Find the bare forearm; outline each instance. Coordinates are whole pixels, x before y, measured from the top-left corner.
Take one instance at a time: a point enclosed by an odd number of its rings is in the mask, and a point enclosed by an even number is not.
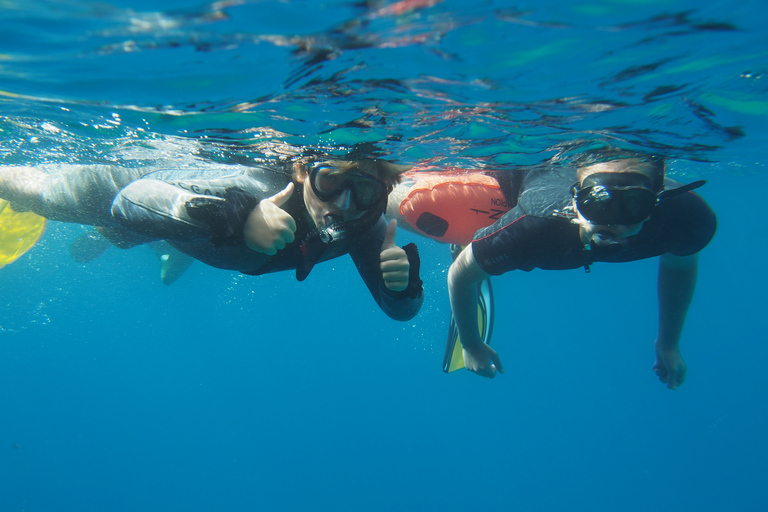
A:
[[[462,343],[465,347],[481,343],[479,333],[476,304],[478,299],[477,292],[477,283],[488,276],[476,263],[471,253],[471,248],[467,248],[459,256],[449,270],[448,283],[449,296],[452,310]]]
[[[679,257],[665,255],[660,258],[657,284],[659,311],[658,344],[664,349],[677,348],[689,307],[693,298],[697,277],[697,255]]]

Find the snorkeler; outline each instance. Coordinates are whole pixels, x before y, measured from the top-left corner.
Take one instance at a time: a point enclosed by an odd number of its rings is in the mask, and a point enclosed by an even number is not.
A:
[[[288,270],[295,270],[298,281],[304,280],[316,264],[349,253],[371,294],[383,311],[393,319],[404,321],[413,318],[420,309],[423,299],[418,253],[413,243],[401,248],[395,242],[397,222],[387,223],[384,214],[388,195],[406,168],[380,159],[339,159],[314,157],[298,160],[290,167],[280,163],[255,167],[229,166],[200,170],[172,170],[138,169],[100,165],[63,167],[60,173],[50,174],[31,167],[0,167],[0,198],[9,201],[16,211],[30,211],[51,220],[97,226],[100,234],[122,249],[163,239],[183,253],[214,267],[255,275]]]
[[[660,255],[658,273],[659,325],[655,343],[656,359],[653,369],[660,380],[671,390],[682,384],[686,374],[686,366],[680,354],[679,341],[696,282],[699,251],[709,243],[716,229],[716,217],[701,197],[689,191],[704,184],[700,182],[678,187],[665,181],[664,162],[659,158],[633,153],[600,154],[596,152],[575,169],[560,170],[551,168],[535,169],[525,175],[517,205],[492,225],[478,231],[470,245],[461,252],[449,270],[448,284],[451,307],[464,347],[463,355],[465,367],[479,375],[492,378],[504,369],[495,350],[481,341],[478,332],[476,308],[478,284],[492,275],[499,275],[514,270],[530,271],[534,269],[557,270],[583,268],[588,272],[594,262],[627,262]]]

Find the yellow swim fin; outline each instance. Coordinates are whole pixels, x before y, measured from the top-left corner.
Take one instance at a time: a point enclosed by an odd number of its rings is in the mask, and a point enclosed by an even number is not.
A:
[[[478,297],[477,309],[479,334],[483,343],[489,344],[492,335],[494,315],[494,305],[492,289],[490,279],[486,279],[477,285]],[[453,315],[451,314],[447,343],[443,363],[443,371],[447,373],[464,368],[463,347],[461,343],[459,333]],[[451,248],[454,259],[462,249],[456,246],[452,246]]]
[[[47,220],[31,212],[15,212],[7,201],[0,199],[0,268],[16,260],[36,244],[44,232]]]

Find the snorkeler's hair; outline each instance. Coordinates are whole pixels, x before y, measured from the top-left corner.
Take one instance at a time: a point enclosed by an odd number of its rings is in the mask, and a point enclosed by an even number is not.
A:
[[[646,175],[650,180],[655,191],[659,192],[664,189],[665,167],[665,162],[663,157],[656,155],[623,149],[611,146],[591,149],[578,156],[574,161],[579,171],[579,182],[583,180],[583,170],[598,164],[604,164],[611,163],[615,168],[615,172],[636,172]]]
[[[307,172],[309,166],[316,162],[325,162],[332,165],[341,172],[361,172],[373,176],[387,184],[388,192],[391,192],[395,185],[401,182],[403,173],[410,169],[410,166],[398,165],[383,159],[373,158],[354,160],[330,158],[327,159],[315,157],[298,160],[294,166],[294,180],[300,183],[303,179],[303,175]]]

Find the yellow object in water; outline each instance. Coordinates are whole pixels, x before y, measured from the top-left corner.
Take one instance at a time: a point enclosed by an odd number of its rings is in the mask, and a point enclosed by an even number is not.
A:
[[[478,284],[478,302],[477,307],[479,335],[482,342],[486,344],[490,343],[493,325],[493,297],[490,279],[487,279]],[[449,373],[464,367],[463,349],[453,315],[451,314],[448,338],[443,363],[443,371]]]
[[[490,278],[478,282],[477,289],[478,298],[477,307],[477,319],[480,338],[483,343],[489,344],[492,335],[494,316],[494,302]],[[451,314],[450,319],[448,336],[443,363],[443,371],[447,373],[464,368],[463,348],[453,314]],[[450,249],[454,261],[465,247],[451,244]]]
[[[31,212],[15,212],[7,201],[0,199],[0,268],[13,262],[34,246],[43,234],[47,220]]]

